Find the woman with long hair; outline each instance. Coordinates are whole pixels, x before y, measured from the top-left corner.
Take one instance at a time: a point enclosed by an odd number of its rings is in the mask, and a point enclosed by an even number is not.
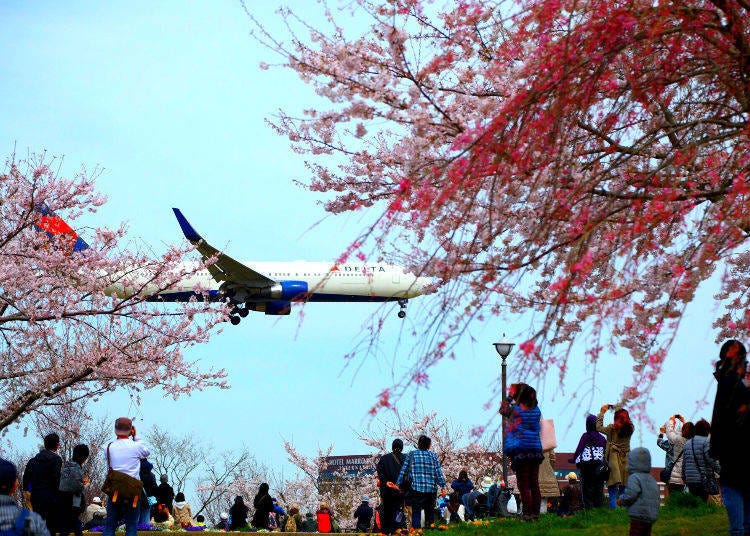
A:
[[[229,511],[229,530],[236,530],[245,527],[247,524],[247,517],[249,510],[248,506],[244,502],[243,497],[238,495],[235,498],[234,502]]]
[[[523,518],[528,521],[538,520],[541,507],[541,496],[539,484],[539,469],[543,458],[540,431],[541,410],[538,406],[535,388],[523,383],[510,385],[508,398],[503,403],[500,410],[501,414],[507,417],[506,434],[503,440],[504,453],[511,458],[511,466],[516,474],[517,484],[521,497]]]
[[[269,492],[269,486],[267,483],[263,483],[259,486],[259,490],[253,501],[253,505],[255,509],[252,520],[252,525],[257,529],[264,529],[268,530],[269,526],[269,515],[273,510],[273,502]]]
[[[615,408],[612,404],[605,404],[601,408],[597,418],[596,430],[605,435],[607,442],[605,457],[609,465],[610,473],[607,482],[610,508],[614,510],[617,506],[616,502],[626,483],[629,475],[627,467],[627,457],[630,450],[630,439],[634,431],[634,426],[626,409],[620,408],[615,410],[613,423],[607,426],[603,426],[603,419],[606,412]]]
[[[745,346],[737,340],[728,340],[722,345],[714,375],[717,381],[717,390],[714,405],[711,426],[711,445],[709,450],[711,457],[719,462],[722,500],[726,508],[729,519],[729,535],[737,535],[750,534],[750,465],[746,456],[750,449],[750,377],[748,373],[747,352]]]

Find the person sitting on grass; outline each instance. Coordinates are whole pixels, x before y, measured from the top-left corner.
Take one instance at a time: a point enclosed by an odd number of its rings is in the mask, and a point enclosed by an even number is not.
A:
[[[577,474],[571,471],[566,476],[568,483],[562,491],[561,498],[559,503],[557,512],[560,517],[567,517],[575,514],[583,508],[583,501],[581,489]]]
[[[617,505],[625,506],[631,519],[629,536],[650,536],[653,523],[658,519],[659,505],[659,488],[657,483],[651,475],[651,458],[650,453],[646,448],[638,447],[629,452],[627,460],[627,468],[629,475],[626,486],[617,500]]]

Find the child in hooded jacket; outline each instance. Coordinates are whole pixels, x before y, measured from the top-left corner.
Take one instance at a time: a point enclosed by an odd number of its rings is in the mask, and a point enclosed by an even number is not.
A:
[[[626,507],[631,520],[629,536],[650,536],[653,523],[657,520],[659,507],[659,489],[657,483],[650,473],[651,467],[651,456],[647,448],[639,447],[630,451],[627,458],[627,468],[630,475],[625,488],[616,503]]]

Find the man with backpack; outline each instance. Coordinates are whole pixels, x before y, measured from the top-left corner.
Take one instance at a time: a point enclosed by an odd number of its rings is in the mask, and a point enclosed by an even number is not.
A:
[[[18,487],[17,472],[16,467],[9,461],[0,458],[0,536],[50,536],[45,521],[36,513],[19,507],[14,497]]]

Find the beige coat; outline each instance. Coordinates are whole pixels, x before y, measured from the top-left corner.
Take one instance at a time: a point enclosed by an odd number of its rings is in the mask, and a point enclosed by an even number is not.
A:
[[[627,456],[630,451],[630,436],[626,437],[621,437],[615,429],[613,425],[603,426],[603,420],[605,412],[600,412],[597,416],[597,431],[605,435],[607,440],[605,455],[609,465],[610,473],[607,483],[608,487],[616,484],[625,485],[629,476],[627,468]]]
[[[177,526],[179,526],[185,523],[191,526],[194,525],[190,505],[186,502],[184,503],[175,503],[173,510],[174,521]],[[178,504],[182,504],[183,506],[179,508]]]
[[[556,477],[554,473],[555,455],[553,450],[544,451],[544,458],[539,469],[539,480],[540,496],[546,498],[551,497],[555,498],[560,496],[560,488]]]

